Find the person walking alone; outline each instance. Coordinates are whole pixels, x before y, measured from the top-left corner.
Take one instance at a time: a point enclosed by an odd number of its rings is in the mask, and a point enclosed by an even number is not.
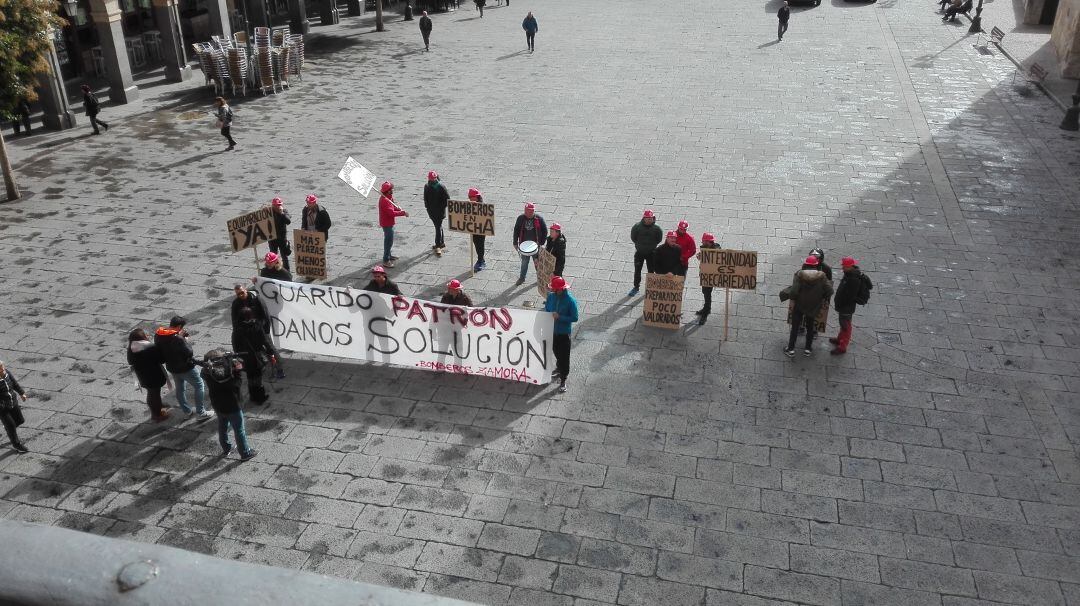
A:
[[[638,295],[641,279],[641,271],[644,264],[648,272],[652,272],[654,251],[664,240],[664,234],[661,228],[657,225],[654,212],[650,209],[644,209],[641,221],[633,226],[630,234],[631,240],[635,247],[634,260],[634,276],[632,289],[626,295],[632,297]]]
[[[83,84],[81,87],[83,94],[84,109],[93,129],[93,134],[96,135],[100,134],[99,125],[107,131],[110,125],[96,118],[100,112],[100,103],[95,95],[92,91],[89,85]]]
[[[830,353],[834,355],[844,355],[850,343],[853,329],[852,319],[857,305],[864,305],[868,302],[873,285],[869,277],[862,273],[855,259],[851,257],[844,257],[841,261],[843,276],[840,283],[836,289],[834,305],[838,314],[840,330],[837,337],[828,339],[835,347]]]
[[[243,412],[241,390],[242,379],[240,375],[243,365],[238,357],[228,357],[218,348],[206,353],[204,357],[202,376],[208,387],[211,403],[218,417],[218,435],[223,457],[228,456],[234,448],[229,441],[229,427],[233,429],[237,447],[242,461],[246,461],[258,454],[250,445],[247,438]]]
[[[419,20],[419,27],[425,46],[426,51],[430,51],[429,40],[433,25],[431,20],[428,15],[427,11],[423,11],[422,16]]]
[[[208,418],[214,414],[205,408],[205,386],[196,367],[193,350],[190,344],[189,335],[185,328],[187,320],[180,316],[173,316],[168,327],[159,327],[154,333],[154,343],[158,350],[167,370],[173,379],[177,401],[182,411],[187,415],[197,414],[201,418]],[[194,410],[187,402],[185,383],[190,383],[195,399]]]
[[[516,220],[513,232],[513,245],[516,252],[521,243],[527,241],[536,242],[538,246],[542,246],[546,241],[548,229],[542,217],[535,213],[535,205],[531,202],[525,203],[524,212]],[[533,259],[531,256],[521,255],[521,268],[516,286],[523,284],[527,275],[527,270]]]
[[[231,136],[231,126],[233,119],[233,112],[224,98],[219,96],[215,99],[217,122],[221,135],[226,138],[229,144],[225,151],[233,150],[236,146],[236,142]]]
[[[166,386],[172,386],[168,375],[163,367],[164,360],[160,352],[150,340],[143,329],[137,327],[128,334],[127,361],[137,379],[140,386],[147,391],[146,403],[151,412],[153,422],[161,422],[170,416],[169,409],[162,404],[161,389]]]
[[[408,213],[396,205],[393,198],[393,192],[394,186],[392,182],[388,181],[382,183],[380,190],[381,196],[378,205],[379,223],[384,232],[383,264],[387,267],[394,267],[394,262],[399,258],[391,254],[394,241],[394,228],[397,217],[408,217]]]
[[[550,283],[549,292],[546,299],[544,311],[552,313],[554,319],[553,350],[556,360],[556,368],[552,379],[558,378],[560,382],[559,392],[563,393],[567,391],[566,382],[570,368],[570,359],[572,324],[580,319],[577,300],[569,293],[565,279],[559,276],[554,276]]]
[[[291,254],[291,247],[288,241],[288,232],[287,228],[292,222],[287,210],[284,210],[283,201],[279,196],[272,199],[271,206],[275,223],[276,238],[268,242],[269,250],[280,255],[284,269],[289,271],[289,257]]]
[[[428,174],[428,180],[424,188],[424,202],[426,211],[434,225],[435,231],[433,250],[438,256],[442,255],[445,248],[443,225],[450,197],[446,189],[440,182],[438,173],[431,170]]]
[[[698,325],[705,325],[708,316],[711,312],[712,295],[713,287],[701,287],[704,300],[703,307],[694,313],[699,317]],[[715,236],[707,232],[702,235],[700,249],[706,249],[719,248],[719,246],[715,241]],[[700,264],[701,256],[700,250],[696,255]]]
[[[485,249],[486,237],[482,235],[477,235],[473,234],[471,238],[473,247],[477,255],[477,260],[473,268],[474,273],[486,269],[485,254]],[[468,198],[471,202],[478,203],[483,203],[483,198],[481,192],[475,188],[468,189]]]
[[[815,334],[816,320],[821,308],[833,295],[832,284],[823,272],[818,269],[819,262],[816,256],[808,256],[800,270],[795,273],[792,284],[780,292],[781,301],[789,299],[794,300],[788,345],[783,351],[789,358],[795,355],[795,343],[798,336],[800,326],[805,324],[806,331],[804,355],[808,357],[812,354],[812,345]]]
[[[4,362],[0,361],[0,421],[3,425],[13,449],[20,453],[27,453],[28,449],[20,440],[17,434],[17,427],[23,424],[25,420],[18,400],[26,401],[28,397],[26,393],[12,374],[6,368]]]
[[[16,104],[14,110],[14,115],[12,119],[14,131],[14,135],[20,135],[20,124],[23,131],[22,136],[31,136],[31,107],[25,98],[20,98]]]
[[[526,34],[527,46],[531,54],[534,50],[534,43],[535,35],[538,31],[538,23],[530,10],[522,23],[522,26]]]
[[[477,10],[479,10],[481,19],[483,16],[483,11],[486,4],[486,0],[474,0],[474,4],[476,5]]]
[[[786,32],[788,28],[788,23],[790,16],[789,2],[785,1],[778,11],[777,15],[778,17],[778,41],[782,41],[783,36]]]

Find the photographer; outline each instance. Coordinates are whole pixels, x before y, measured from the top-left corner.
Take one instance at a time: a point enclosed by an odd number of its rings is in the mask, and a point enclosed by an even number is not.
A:
[[[154,336],[154,343],[164,361],[166,369],[173,377],[178,404],[185,414],[190,415],[194,412],[201,418],[209,418],[214,414],[205,408],[205,386],[199,373],[195,368],[194,353],[188,338],[190,334],[185,330],[186,319],[180,316],[173,316],[168,327],[159,327]],[[185,383],[191,383],[195,398],[195,411],[188,404],[185,391]]]
[[[229,441],[228,431],[231,425],[235,436],[237,447],[243,461],[249,460],[257,454],[250,446],[247,439],[241,402],[241,381],[240,372],[243,368],[240,358],[233,354],[228,354],[218,349],[207,352],[204,357],[202,375],[208,387],[211,403],[217,413],[219,441],[223,451],[222,456],[228,456],[233,448]]]
[[[232,343],[234,350],[243,362],[243,366],[248,380],[248,391],[251,402],[260,405],[268,401],[268,394],[262,382],[262,376],[267,360],[276,365],[276,352],[262,328],[261,322],[250,308],[243,308],[240,313],[240,321],[233,331],[232,336]]]

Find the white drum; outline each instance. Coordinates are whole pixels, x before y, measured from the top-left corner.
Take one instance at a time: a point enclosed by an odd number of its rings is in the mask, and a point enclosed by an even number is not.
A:
[[[535,257],[539,252],[539,245],[536,241],[523,241],[519,243],[518,248],[519,254],[524,257]]]

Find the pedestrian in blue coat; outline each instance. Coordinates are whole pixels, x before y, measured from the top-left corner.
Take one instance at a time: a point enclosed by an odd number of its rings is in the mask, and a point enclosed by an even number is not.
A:
[[[556,360],[556,369],[553,375],[553,380],[557,377],[560,381],[559,392],[567,392],[566,381],[570,368],[570,357],[572,324],[579,319],[577,300],[568,292],[566,280],[559,276],[553,276],[550,285],[550,291],[547,297],[544,310],[553,314],[554,322],[553,350]]]
[[[536,20],[531,11],[527,13],[527,17],[523,21],[522,26],[526,33],[528,47],[531,53],[534,49],[534,37],[538,30],[538,25]]]

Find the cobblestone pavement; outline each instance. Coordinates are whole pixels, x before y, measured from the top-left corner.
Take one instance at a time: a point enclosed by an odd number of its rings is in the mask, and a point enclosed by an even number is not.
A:
[[[1076,259],[1080,140],[1057,129],[1060,109],[1011,85],[1012,64],[997,54],[984,55],[921,4],[833,2],[795,11],[783,43],[774,40],[777,4],[691,1],[657,12],[655,3],[555,0],[435,16],[432,52],[424,54],[415,24],[392,22],[384,35],[349,19],[312,37],[304,80],[285,93],[236,102],[238,151],[225,153],[196,83],[161,88],[139,105],[104,110],[115,126],[101,138],[68,132],[15,142],[12,150],[31,198],[3,208],[3,358],[33,393],[22,429],[31,454],[0,453],[0,515],[497,604],[560,605],[987,604],[1080,605],[1080,310]],[[360,201],[335,175],[348,154],[394,182],[411,217],[400,222],[398,279],[410,295],[432,296],[449,277],[467,277],[466,239],[450,234],[451,254],[434,259],[419,194],[427,169],[438,169],[454,195],[479,186],[506,226],[526,198],[567,229],[571,286],[582,303],[568,394],[510,383],[321,359],[291,359],[287,379],[273,383],[271,406],[249,411],[255,461],[220,460],[211,426],[184,419],[152,426],[122,359],[123,332],[180,313],[190,317],[199,352],[227,341],[229,287],[252,273],[251,255],[229,253],[223,222],[280,193],[296,213],[309,190],[321,195],[335,218],[329,246],[332,282],[358,284],[381,251],[373,198]],[[760,289],[733,295],[731,340],[721,343],[722,302],[707,325],[669,333],[640,326],[638,300],[626,299],[631,267],[628,229],[647,205],[665,228],[686,217],[695,233],[714,231],[723,246],[761,251]],[[818,244],[833,261],[854,254],[877,283],[871,303],[858,311],[853,349],[844,357],[784,358],[784,310],[775,298],[804,254]],[[486,271],[465,281],[475,300],[522,305],[533,289],[511,287],[518,262],[501,228]],[[526,54],[520,19],[532,7],[540,23],[536,54]]]

